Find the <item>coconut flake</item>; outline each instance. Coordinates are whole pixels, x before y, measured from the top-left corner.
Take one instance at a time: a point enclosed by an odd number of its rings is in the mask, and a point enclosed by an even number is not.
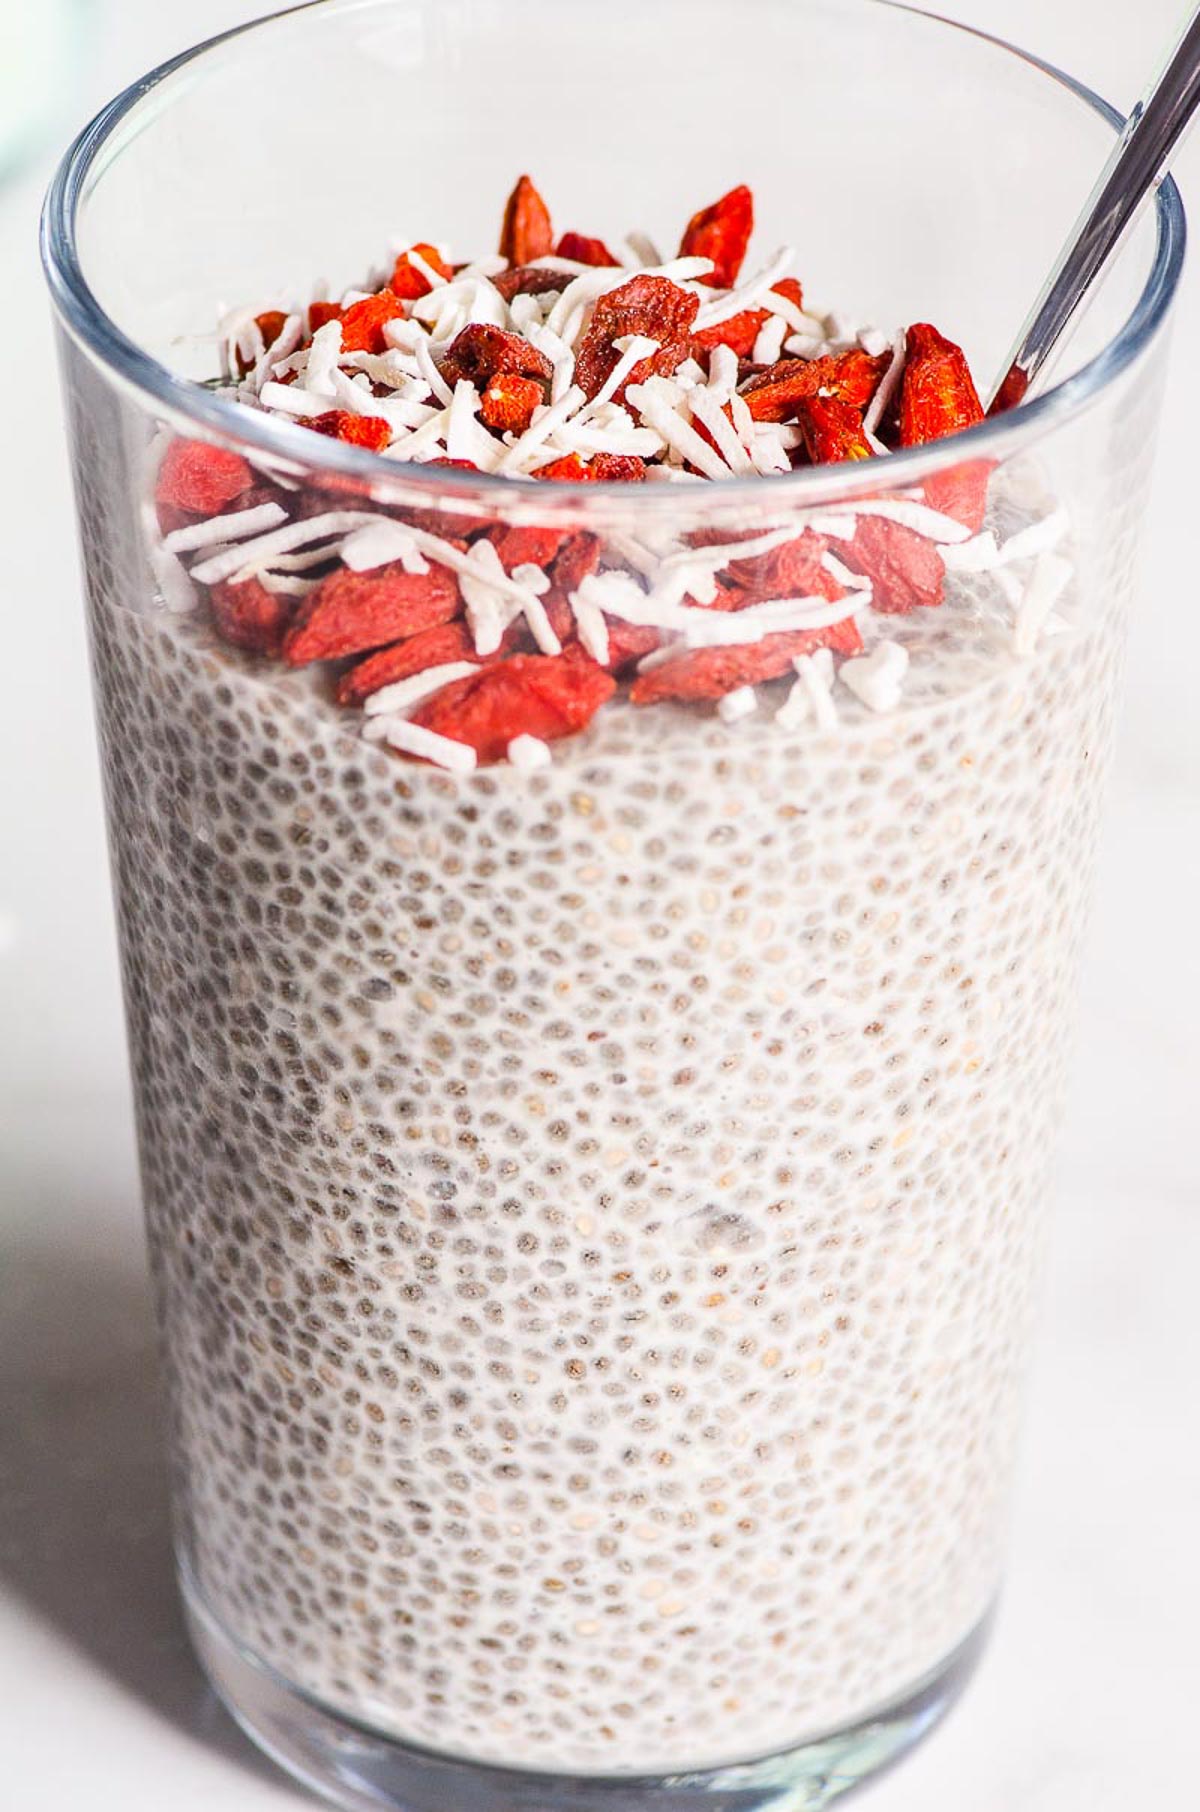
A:
[[[839,714],[832,695],[834,668],[832,652],[825,648],[794,658],[793,667],[805,692],[809,712],[819,726],[824,729],[835,729],[839,722]]]
[[[732,476],[730,465],[694,429],[658,386],[658,380],[652,378],[646,383],[629,387],[626,393],[629,402],[647,425],[660,435],[664,442],[690,464],[711,478],[720,480]]]
[[[695,334],[724,322],[756,305],[765,298],[779,279],[787,274],[796,257],[794,248],[782,247],[769,263],[745,284],[725,291],[719,297],[699,308],[692,330]],[[805,318],[784,296],[770,295],[770,310],[799,327]]]
[[[583,390],[573,384],[559,400],[536,414],[531,425],[501,457],[497,470],[502,473],[518,474],[527,466],[530,456],[538,450],[556,429],[564,424],[586,400]]]
[[[995,535],[992,531],[987,530],[962,543],[946,546],[940,551],[947,571],[972,573],[989,571],[999,565],[1001,556]]]
[[[1069,515],[1061,505],[1049,515],[1032,523],[1007,539],[999,549],[999,560],[1004,565],[1054,549],[1069,527]]]
[[[165,608],[172,613],[183,613],[194,609],[199,601],[199,594],[183,564],[173,552],[161,544],[149,550],[150,565]]]
[[[782,315],[773,313],[757,334],[751,356],[754,363],[764,365],[772,365],[779,359],[788,324]]]
[[[316,417],[328,413],[334,406],[332,384],[326,392],[318,394],[301,385],[285,385],[273,382],[264,383],[259,394],[259,401],[264,409],[278,413],[304,418]]]
[[[458,661],[432,666],[402,680],[382,687],[366,697],[362,708],[368,717],[398,716],[455,681],[477,674],[480,670],[477,664]]]
[[[856,516],[879,516],[897,522],[936,543],[960,543],[971,539],[971,530],[959,521],[924,504],[897,498],[887,498],[853,502],[847,509]]]
[[[550,748],[545,741],[524,732],[510,741],[507,748],[508,759],[512,766],[522,771],[530,771],[550,765],[552,758]]]
[[[339,364],[342,352],[343,330],[341,321],[334,319],[323,325],[313,336],[309,351],[305,388],[315,395],[333,395],[333,374]]]
[[[900,331],[892,343],[893,357],[870,401],[863,417],[864,432],[872,435],[877,429],[902,378],[906,357],[906,334]]]
[[[330,511],[301,521],[289,523],[265,535],[208,559],[193,568],[192,576],[203,584],[215,584],[236,572],[251,575],[258,567],[270,565],[274,556],[308,544],[326,540],[380,519],[367,511]],[[331,548],[324,550],[331,557],[335,550]]]
[[[1029,656],[1035,652],[1038,641],[1053,610],[1073,576],[1073,566],[1069,561],[1052,552],[1039,553],[1031,576],[1018,605],[1013,633],[1013,648],[1019,656]]]
[[[725,413],[720,401],[712,389],[697,388],[691,395],[690,404],[693,416],[705,426],[716,442],[718,450],[732,472],[739,475],[751,475],[754,470],[753,462]]]
[[[839,670],[839,677],[868,709],[878,713],[894,710],[898,706],[909,661],[908,649],[895,641],[885,640],[878,643],[868,654],[844,661]]]
[[[389,722],[384,740],[392,747],[402,752],[414,755],[452,772],[467,773],[475,769],[477,760],[475,749],[468,744],[449,738],[398,717]]]
[[[304,334],[304,321],[300,315],[293,314],[287,317],[281,330],[272,343],[265,348],[245,380],[247,388],[258,394],[269,372],[276,371],[278,362],[287,360],[300,344]]]
[[[178,554],[242,540],[272,528],[288,519],[286,512],[278,503],[269,502],[249,509],[216,517],[175,530],[164,538],[162,545],[169,553]]]
[[[731,724],[741,720],[755,713],[758,707],[758,697],[754,687],[747,685],[736,688],[718,700],[717,714],[724,723]]]
[[[365,572],[398,561],[406,572],[418,575],[429,572],[428,562],[418,548],[413,533],[400,524],[384,518],[350,534],[342,544],[340,552],[343,563],[350,571]]]

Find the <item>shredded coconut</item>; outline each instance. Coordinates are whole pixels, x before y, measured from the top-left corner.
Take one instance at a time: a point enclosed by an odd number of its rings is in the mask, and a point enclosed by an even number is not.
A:
[[[868,654],[844,661],[838,676],[868,708],[876,712],[890,711],[898,706],[909,661],[907,649],[895,641],[880,641]]]
[[[507,749],[508,760],[515,769],[529,771],[549,765],[552,759],[550,748],[545,741],[529,734],[521,734],[509,742]]]
[[[722,721],[728,724],[732,724],[753,714],[758,709],[758,696],[753,686],[742,686],[724,695],[719,701],[717,707],[718,714]]]

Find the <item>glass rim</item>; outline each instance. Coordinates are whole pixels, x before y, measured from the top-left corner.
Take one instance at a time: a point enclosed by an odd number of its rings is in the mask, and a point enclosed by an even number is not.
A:
[[[232,41],[329,4],[330,0],[303,0],[215,34],[158,65],[117,94],[80,132],[62,157],[45,198],[40,225],[40,256],[58,317],[100,364],[171,415],[184,417],[211,434],[292,467],[380,485],[386,480],[469,500],[528,497],[528,490],[509,476],[397,460],[312,433],[303,426],[220,396],[160,363],[129,337],[105,311],[83,274],[75,228],[93,166],[115,132],[154,91],[178,72]],[[1086,364],[1030,401],[944,440],[888,453],[886,485],[916,483],[935,472],[974,459],[1000,460],[1085,411],[1137,360],[1164,324],[1177,289],[1185,258],[1187,229],[1182,199],[1174,178],[1166,177],[1152,198],[1157,224],[1155,254],[1145,283],[1128,317]],[[706,481],[702,495],[716,504],[778,502],[780,506],[818,505],[862,487],[864,473],[858,463],[801,467],[793,472]],[[998,36],[899,0],[856,0],[857,5],[887,8],[990,45],[1044,76],[1090,109],[1117,133],[1125,123],[1120,111],[1071,74]],[[619,497],[625,509],[681,508],[678,487],[588,481],[585,495],[598,501]],[[578,511],[582,484],[570,481],[542,489],[546,507],[566,500]],[[333,0],[339,10],[367,10],[388,0]]]

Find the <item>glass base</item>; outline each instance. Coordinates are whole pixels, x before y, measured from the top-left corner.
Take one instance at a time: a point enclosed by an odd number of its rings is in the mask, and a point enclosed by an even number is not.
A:
[[[423,1750],[380,1735],[311,1699],[240,1647],[216,1621],[185,1574],[182,1589],[192,1642],[210,1681],[233,1716],[259,1748],[308,1788],[353,1812],[685,1812],[816,1812],[894,1763],[937,1724],[965,1687],[987,1642],[989,1615],[949,1658],[908,1693],[852,1727],[771,1756],[704,1771],[663,1775],[571,1776],[507,1769]]]

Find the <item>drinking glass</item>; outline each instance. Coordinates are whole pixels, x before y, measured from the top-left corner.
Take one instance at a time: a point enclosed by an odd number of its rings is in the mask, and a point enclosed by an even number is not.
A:
[[[895,1758],[943,1715],[978,1657],[1000,1580],[1013,1450],[1122,647],[1185,223],[1168,181],[1098,296],[1053,390],[962,438],[870,462],[696,486],[527,486],[468,471],[390,463],[214,393],[217,307],[364,277],[394,236],[489,250],[508,183],[531,168],[563,221],[590,233],[669,229],[736,180],[752,182],[765,238],[798,244],[810,299],[889,325],[931,317],[990,375],[1111,141],[1117,116],[1076,82],[989,38],[875,0],[612,0],[601,10],[514,0],[340,0],[278,15],[188,52],[115,99],[68,152],[48,199],[43,237],[70,417],[145,1198],[169,1399],[181,1585],[199,1657],[236,1718],[287,1769],[349,1806],[577,1811],[820,1806]],[[431,521],[465,539],[484,521],[587,530],[616,552],[763,534],[984,479],[998,535],[1034,538],[992,575],[952,566],[950,603],[893,620],[912,665],[897,709],[731,724],[684,709],[609,712],[548,766],[451,773],[373,747],[321,678],[228,648],[163,536],[152,502],[155,463],[179,436],[215,444],[326,514]]]

